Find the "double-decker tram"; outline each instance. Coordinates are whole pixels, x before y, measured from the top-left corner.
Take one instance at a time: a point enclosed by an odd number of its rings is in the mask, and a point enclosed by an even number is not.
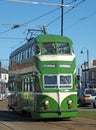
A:
[[[72,40],[67,37],[59,36],[60,35],[46,34],[40,34],[33,38],[33,37],[28,40],[25,44],[13,51],[10,55],[10,62],[9,67],[10,71],[9,80],[9,90],[11,93],[8,97],[8,104],[9,108],[14,110],[15,111],[26,112],[30,112],[32,116],[32,118],[38,119],[49,118],[67,118],[76,117],[77,115],[77,102],[76,81],[76,74],[75,55],[73,51],[73,45]]]

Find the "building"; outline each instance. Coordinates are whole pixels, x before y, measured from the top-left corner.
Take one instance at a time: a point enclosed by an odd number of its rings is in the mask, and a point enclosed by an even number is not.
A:
[[[8,90],[7,86],[9,75],[8,74],[8,70],[5,69],[0,67],[0,101],[4,100],[4,98],[5,100],[8,95]]]
[[[92,60],[92,67],[90,67],[89,71],[89,75],[90,87],[96,88],[96,60]]]
[[[87,62],[84,62],[81,67],[82,69],[82,77],[81,75],[82,79],[81,77],[82,86],[85,88],[89,87],[89,71],[90,67],[89,69],[88,64]]]
[[[9,77],[8,70],[7,70],[3,68],[1,68],[0,71],[0,79],[7,84],[8,82]]]
[[[85,88],[88,87],[96,88],[96,60],[93,60],[92,62],[92,66],[88,68],[85,67],[85,65],[82,69],[82,84]]]

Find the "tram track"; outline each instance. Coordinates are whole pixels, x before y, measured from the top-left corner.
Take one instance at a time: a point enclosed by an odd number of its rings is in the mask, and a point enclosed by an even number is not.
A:
[[[45,130],[43,129],[49,130],[47,129],[54,130],[83,130],[81,129],[88,130],[95,130],[96,128],[96,121],[92,121],[88,122],[87,121],[86,119],[76,118],[77,119],[73,118],[69,120],[55,120],[57,119],[51,120],[53,119],[49,120],[50,119],[46,120],[33,120],[29,119],[27,121],[25,117],[23,120],[18,120],[20,121],[16,120],[16,122],[14,119],[14,123],[12,120],[10,121],[11,120],[7,121],[8,120],[4,121],[3,119],[3,117],[0,122],[0,130],[18,130],[16,129],[21,130],[26,130],[27,127],[27,130],[31,130],[35,128],[36,128],[36,130],[39,128],[39,130]]]
[[[5,123],[0,121],[0,130],[17,130],[11,127]]]
[[[87,130],[91,130],[89,129],[94,130],[96,129],[96,121],[94,120],[90,121],[92,120],[89,120],[81,118],[72,118],[74,119],[67,120],[57,121],[59,120],[55,121],[53,121],[49,122],[51,121],[46,122],[47,124],[45,125],[48,125],[56,127],[61,130],[83,130],[81,129]]]
[[[67,126],[64,125],[64,121],[63,120],[62,125],[59,121],[60,124],[56,123],[57,122],[53,123],[54,122],[47,123],[51,126],[55,125],[54,126],[56,129],[56,127],[59,128],[61,130],[61,129],[64,130],[75,130],[77,129],[73,128],[72,127],[67,125]]]
[[[7,102],[5,101],[1,102],[0,103],[0,130],[35,130],[33,129],[38,130],[38,129],[41,130],[46,130],[44,129],[49,130],[49,129],[52,130],[83,130],[81,129],[88,130],[96,130],[96,120],[92,120],[76,117],[77,118],[65,119],[54,119],[38,120],[34,120],[30,117],[28,115],[28,117],[23,115],[23,117],[21,114],[10,111],[7,108]]]

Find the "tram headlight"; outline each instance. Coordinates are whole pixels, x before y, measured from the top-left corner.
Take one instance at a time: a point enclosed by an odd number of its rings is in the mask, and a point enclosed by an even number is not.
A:
[[[49,101],[47,99],[45,102],[45,105],[49,105]]]
[[[68,100],[68,105],[72,104],[72,100]]]
[[[74,106],[72,105],[73,101],[71,99],[67,101],[68,107],[68,109],[70,109]]]

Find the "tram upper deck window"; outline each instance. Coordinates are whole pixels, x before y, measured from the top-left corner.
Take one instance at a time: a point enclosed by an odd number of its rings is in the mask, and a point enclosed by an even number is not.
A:
[[[58,53],[61,54],[70,54],[70,47],[68,43],[58,43]]]
[[[35,44],[32,48],[32,55],[39,54],[40,52],[40,50],[38,46],[36,45]]]
[[[56,50],[55,43],[43,43],[43,54],[50,54],[48,55],[52,54],[56,54]]]

